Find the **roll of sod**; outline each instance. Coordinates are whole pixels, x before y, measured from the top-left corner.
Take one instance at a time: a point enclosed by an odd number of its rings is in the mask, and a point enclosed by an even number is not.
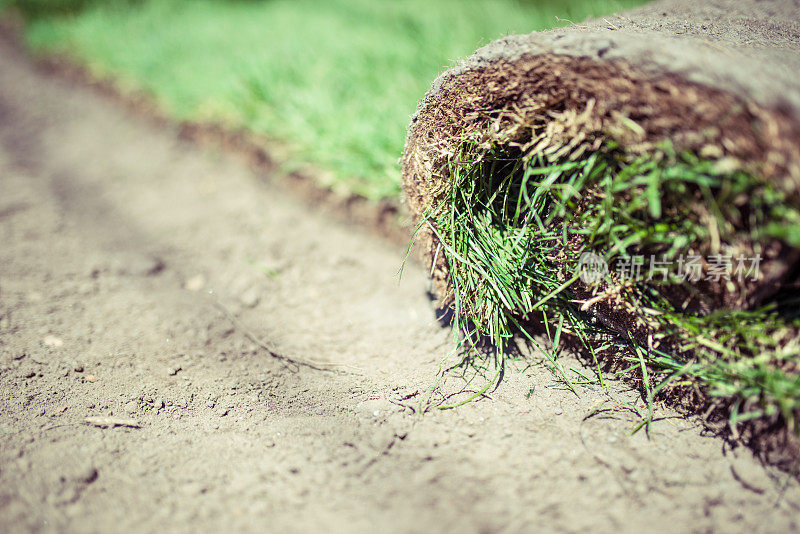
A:
[[[599,376],[608,368],[630,373],[650,402],[666,399],[705,414],[709,423],[752,445],[773,462],[789,467],[800,455],[797,434],[800,418],[800,51],[800,3],[790,0],[668,0],[626,13],[557,30],[505,38],[487,45],[440,76],[420,103],[410,124],[402,164],[405,197],[417,224],[416,243],[427,261],[440,303],[453,309],[455,325],[469,338],[489,338],[501,356],[511,351],[512,341],[539,328],[554,341],[570,340],[596,367]]]

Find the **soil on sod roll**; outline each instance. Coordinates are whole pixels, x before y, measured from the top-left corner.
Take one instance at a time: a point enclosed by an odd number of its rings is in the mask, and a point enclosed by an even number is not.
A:
[[[663,397],[709,414],[709,421],[762,451],[767,459],[791,469],[800,451],[796,435],[800,402],[797,301],[800,260],[800,79],[800,6],[795,2],[667,2],[559,30],[505,38],[482,48],[436,80],[411,121],[402,163],[405,196],[418,226],[416,240],[430,267],[436,293],[443,305],[454,307],[456,323],[465,333],[489,336],[502,354],[511,348],[512,333],[537,320],[552,337],[576,341],[596,364],[599,377],[607,366],[630,369],[650,402]],[[580,279],[580,258],[590,251],[609,265],[600,279]],[[619,267],[634,258],[646,259],[641,276]],[[686,277],[686,258],[696,258],[698,271]],[[649,272],[656,259],[665,271]],[[745,258],[758,269],[743,270]]]

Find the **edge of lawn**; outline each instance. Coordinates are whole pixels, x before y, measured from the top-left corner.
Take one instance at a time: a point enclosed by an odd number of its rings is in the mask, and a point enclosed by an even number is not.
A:
[[[46,74],[92,90],[101,97],[112,100],[130,112],[154,124],[174,131],[179,139],[191,142],[199,146],[221,150],[243,162],[257,175],[269,184],[289,192],[310,206],[341,222],[354,225],[397,246],[407,247],[412,230],[411,220],[401,198],[370,199],[362,195],[328,187],[318,177],[330,172],[321,167],[306,163],[299,164],[287,155],[290,149],[284,144],[244,128],[233,128],[220,123],[176,119],[158,105],[156,99],[144,92],[123,89],[114,77],[94,75],[82,62],[61,53],[37,53],[26,46],[24,37],[25,23],[21,17],[12,13],[0,13],[0,37],[18,53],[29,58],[38,69]]]

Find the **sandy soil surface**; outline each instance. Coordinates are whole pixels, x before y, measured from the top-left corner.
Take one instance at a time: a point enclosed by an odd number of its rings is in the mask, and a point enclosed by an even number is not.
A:
[[[89,90],[42,74],[12,48],[0,44],[0,528],[4,531],[178,531],[229,528],[251,531],[457,531],[461,532],[707,530],[780,531],[799,528],[800,488],[791,477],[761,467],[746,450],[728,451],[719,439],[703,436],[699,426],[663,409],[648,439],[644,432],[628,435],[638,419],[622,403],[642,401],[627,386],[613,382],[607,391],[585,388],[577,395],[561,387],[535,354],[531,366],[515,369],[489,398],[452,410],[414,414],[451,342],[450,332],[436,321],[434,307],[426,293],[426,274],[412,264],[398,283],[402,250],[323,216],[230,158],[181,142],[176,133],[131,115]],[[279,353],[333,365],[334,372],[287,366],[253,343],[219,308],[220,303]],[[86,425],[86,417],[130,418],[141,428]]]

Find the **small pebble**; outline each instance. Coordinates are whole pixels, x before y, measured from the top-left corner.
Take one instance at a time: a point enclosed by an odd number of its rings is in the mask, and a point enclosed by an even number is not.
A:
[[[206,281],[205,277],[201,273],[193,276],[186,280],[184,284],[184,288],[190,291],[196,292],[200,291],[205,287]]]
[[[260,291],[256,288],[251,288],[251,289],[242,294],[240,298],[240,302],[246,307],[251,308],[257,306],[260,301]]]
[[[63,346],[64,343],[62,339],[52,335],[48,335],[43,338],[43,344],[48,347],[57,348]]]

